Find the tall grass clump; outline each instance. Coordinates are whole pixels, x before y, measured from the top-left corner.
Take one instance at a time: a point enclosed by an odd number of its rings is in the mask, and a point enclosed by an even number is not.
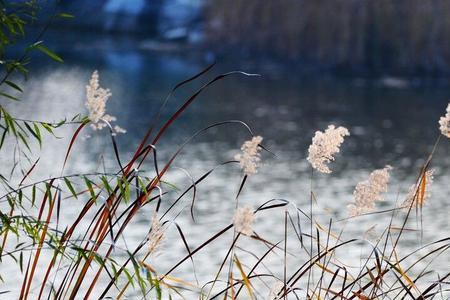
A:
[[[6,299],[431,299],[449,298],[448,284],[450,270],[439,275],[433,268],[433,262],[441,256],[448,256],[450,236],[428,243],[417,242],[416,250],[404,254],[399,243],[407,234],[420,232],[423,227],[409,228],[414,220],[421,221],[422,206],[431,201],[432,164],[435,151],[448,136],[449,112],[436,125],[437,138],[408,194],[399,196],[395,204],[384,200],[391,207],[377,208],[389,187],[390,165],[374,171],[365,180],[355,183],[354,202],[341,207],[349,216],[341,220],[321,208],[314,186],[316,176],[333,176],[330,167],[335,159],[347,160],[345,151],[340,152],[351,132],[345,127],[332,124],[312,137],[307,160],[311,165],[310,181],[310,190],[303,196],[311,201],[304,207],[298,205],[298,199],[267,198],[262,194],[250,205],[241,203],[241,196],[265,159],[272,160],[274,155],[263,143],[263,137],[255,133],[244,121],[236,120],[219,121],[187,136],[182,142],[166,149],[168,155],[161,156],[160,144],[187,109],[199,100],[199,95],[231,76],[240,76],[247,79],[256,75],[237,71],[212,76],[214,64],[175,85],[161,103],[159,110],[149,118],[149,125],[130,156],[124,156],[117,141],[126,130],[111,124],[118,119],[107,114],[107,102],[114,98],[95,70],[86,81],[86,106],[88,111],[57,123],[24,119],[12,115],[2,106],[0,112],[1,155],[8,155],[5,150],[12,144],[21,155],[12,157],[11,169],[1,169],[0,220],[0,247],[1,279],[18,278],[14,285],[0,286],[0,295]],[[233,125],[248,135],[242,145],[229,160],[221,162],[198,177],[186,176],[186,186],[177,186],[170,181],[169,174],[182,153],[195,139],[212,129]],[[206,225],[200,242],[193,244],[187,225],[178,221],[182,213],[194,223],[206,216],[196,216],[198,194],[204,191],[206,179],[214,177],[219,168],[237,168],[235,184],[231,179],[220,181],[224,185],[236,185],[234,195],[220,195],[224,201],[233,201],[235,212],[229,219],[219,215],[220,227],[217,231]],[[99,171],[95,173],[68,173],[68,164],[79,162],[80,153],[76,145],[86,130],[99,130],[111,140],[108,150],[114,155],[113,171]],[[71,136],[54,151],[63,153],[64,160],[58,167],[59,175],[48,178],[35,178],[35,169],[43,160],[53,161],[53,157],[39,157],[40,146],[44,141],[42,136],[56,134],[62,125],[71,129]],[[379,231],[368,228],[364,237],[346,237],[345,230],[368,215],[387,215],[389,222]],[[258,232],[259,222],[269,222],[273,231],[282,233],[274,240]],[[173,95],[199,81],[203,84],[187,97],[176,102]],[[219,261],[216,265],[203,257],[205,252]],[[56,54],[46,48],[44,52],[54,59]],[[158,258],[167,254],[171,259],[165,262]],[[171,107],[173,111],[165,118],[163,112]],[[197,276],[205,268],[214,272]]]
[[[446,285],[450,273],[436,275],[431,268],[434,259],[446,254],[450,246],[450,236],[428,244],[418,242],[416,251],[402,254],[398,248],[401,238],[409,231],[408,222],[423,207],[431,186],[433,153],[441,142],[440,136],[417,177],[402,205],[393,205],[389,210],[377,210],[377,204],[388,187],[390,165],[372,172],[367,179],[356,184],[353,203],[349,205],[349,218],[336,220],[332,215],[320,211],[313,183],[316,170],[332,177],[328,164],[337,159],[345,159],[345,153],[336,156],[350,132],[344,127],[331,125],[323,132],[318,131],[312,139],[308,159],[311,164],[311,186],[309,207],[299,207],[294,200],[257,198],[252,206],[239,204],[240,195],[264,159],[272,157],[261,136],[256,136],[245,122],[233,120],[215,123],[195,133],[179,146],[174,146],[171,156],[165,161],[158,160],[158,144],[168,130],[205,89],[228,76],[253,76],[242,72],[231,72],[214,77],[181,103],[171,116],[157,126],[162,111],[174,93],[211,72],[210,66],[175,86],[161,105],[161,109],[151,120],[151,124],[129,160],[123,161],[116,139],[121,138],[111,124],[112,119],[106,112],[106,101],[112,94],[102,87],[99,74],[94,72],[87,90],[86,101],[89,115],[64,126],[76,126],[64,152],[65,159],[59,176],[32,181],[30,177],[39,161],[30,160],[29,168],[10,178],[2,177],[4,190],[1,196],[1,264],[8,264],[8,270],[15,270],[21,279],[17,286],[2,290],[5,295],[20,299],[93,299],[109,297],[119,299],[173,299],[177,298],[194,299],[352,299],[405,298],[424,299],[448,296]],[[198,178],[192,178],[187,187],[174,194],[174,186],[166,181],[167,174],[180,154],[194,138],[215,127],[234,125],[241,127],[250,136],[232,160],[222,162]],[[177,214],[187,214],[194,220],[197,189],[220,167],[230,167],[234,163],[242,170],[234,198],[236,210],[233,218],[216,233],[205,228],[203,242],[193,246],[185,232],[187,228],[177,222]],[[66,174],[65,167],[68,161],[76,162],[78,154],[74,146],[90,123],[96,130],[107,127],[109,131],[101,131],[111,137],[111,150],[116,159],[116,172],[89,174]],[[381,233],[368,232],[365,238],[345,238],[345,228],[369,214],[390,214],[390,222]],[[217,269],[208,280],[195,276],[207,262],[196,259],[201,254],[213,250],[216,243],[223,249]],[[280,235],[278,240],[270,240],[257,232],[257,223],[267,221],[277,216]],[[130,244],[124,242],[137,224],[138,215],[148,215],[148,231]],[[160,267],[158,256],[180,250],[185,253],[169,266]],[[2,115],[2,125],[8,139],[18,139],[11,128],[20,120]],[[74,203],[79,207],[71,219],[60,219],[64,210]],[[341,254],[361,250],[365,255],[346,263]],[[182,268],[191,268],[193,276],[180,277]],[[36,134],[38,126],[24,126]],[[167,235],[174,234],[179,238],[167,240]],[[152,170],[143,175],[143,165]],[[188,204],[189,210],[179,209]],[[442,136],[447,133],[441,125]]]

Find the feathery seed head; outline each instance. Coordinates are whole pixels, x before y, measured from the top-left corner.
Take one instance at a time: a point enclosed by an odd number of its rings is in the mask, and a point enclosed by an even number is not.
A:
[[[447,107],[445,116],[442,116],[439,121],[440,126],[440,130],[443,135],[449,138],[450,138],[450,102]]]
[[[340,151],[340,146],[344,141],[344,136],[350,136],[349,132],[347,128],[341,126],[336,128],[334,125],[329,125],[325,132],[317,131],[312,139],[312,143],[309,148],[309,154],[307,160],[311,163],[312,167],[320,172],[325,173],[331,173],[331,171],[327,165],[327,164],[335,159],[333,155]]]
[[[109,89],[105,89],[99,86],[99,75],[97,70],[95,70],[92,75],[88,85],[87,84],[86,89],[87,99],[85,104],[88,109],[89,113],[89,119],[91,122],[91,127],[95,130],[100,130],[107,126],[107,123],[111,122],[116,121],[116,117],[106,114],[106,103],[111,95],[112,95]],[[124,130],[115,130],[115,133],[125,133]]]
[[[257,169],[261,160],[260,155],[260,149],[259,145],[263,139],[261,136],[254,136],[251,140],[245,141],[241,148],[242,153],[236,154],[235,159],[239,161],[239,163],[245,174],[249,176],[257,173]]]
[[[375,202],[379,201],[383,201],[382,193],[387,192],[389,179],[390,178],[389,171],[393,168],[388,165],[382,169],[378,169],[374,171],[370,174],[369,179],[359,182],[356,186],[353,194],[354,196],[354,203],[348,205],[348,209],[350,216],[356,216],[373,211],[375,208]]]
[[[156,255],[164,239],[165,235],[164,229],[163,229],[162,225],[159,220],[156,213],[155,213],[152,218],[151,223],[151,229],[147,237],[148,245],[149,252],[153,255]]]
[[[89,111],[89,118],[93,124],[97,124],[100,120],[105,114],[106,107],[106,103],[109,98],[111,94],[110,90],[100,87],[99,82],[99,75],[97,70],[95,70],[92,75],[88,85],[86,87],[87,99],[86,106]]]
[[[236,231],[248,236],[250,236],[254,233],[252,227],[256,217],[254,213],[252,208],[250,206],[246,206],[244,207],[238,207],[235,212],[233,219],[233,224],[235,228]]]
[[[117,125],[114,126],[114,131],[113,135],[116,135],[118,133],[125,133],[127,132],[126,129],[123,128]]]
[[[408,209],[413,204],[419,207],[423,206],[430,197],[431,195],[431,189],[434,177],[435,169],[431,169],[426,171],[419,181],[411,186],[404,202],[399,206],[406,209]]]

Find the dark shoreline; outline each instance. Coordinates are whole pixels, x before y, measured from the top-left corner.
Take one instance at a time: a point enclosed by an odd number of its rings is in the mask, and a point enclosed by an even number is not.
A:
[[[205,65],[215,62],[233,69],[239,68],[248,72],[255,72],[271,77],[278,77],[282,74],[291,73],[296,77],[315,78],[319,79],[326,78],[345,78],[353,80],[381,82],[388,87],[399,88],[406,86],[412,87],[417,86],[445,86],[450,84],[450,72],[411,72],[387,69],[375,72],[364,66],[341,66],[321,64],[305,60],[284,59],[260,54],[237,47],[218,48],[216,45],[212,45],[205,42],[191,43],[185,40],[167,40],[143,33],[100,32],[86,28],[82,29],[64,26],[60,27],[52,26],[44,37],[45,44],[58,53],[65,54],[75,52],[83,52],[89,55],[89,51],[96,51],[107,52],[109,47],[113,47],[116,51],[131,52],[151,52],[193,60]]]

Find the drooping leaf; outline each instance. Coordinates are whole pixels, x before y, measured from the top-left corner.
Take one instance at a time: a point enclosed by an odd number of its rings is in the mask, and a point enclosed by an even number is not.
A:
[[[4,82],[11,87],[16,90],[20,92],[24,92],[23,91],[20,87],[21,86],[19,86],[13,82],[9,81],[10,80],[5,80]]]
[[[69,19],[75,18],[75,16],[71,14],[62,12],[60,14],[59,12],[56,16],[60,18],[64,18]]]
[[[20,101],[20,99],[18,98],[3,92],[0,92],[0,95],[9,99],[16,101]]]
[[[52,59],[58,62],[62,63],[64,62],[63,59],[51,50],[49,49],[41,43],[36,45],[33,48],[38,50],[42,52]]]
[[[66,185],[71,193],[76,199],[78,198],[74,188],[73,187],[72,182],[71,184],[70,180],[65,177],[64,176],[64,180]]]

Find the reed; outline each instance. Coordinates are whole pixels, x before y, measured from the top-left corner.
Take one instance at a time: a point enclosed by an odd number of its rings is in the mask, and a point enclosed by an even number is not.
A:
[[[120,161],[120,154],[115,141],[118,137],[111,126],[107,124],[112,142],[111,146],[116,155],[118,168],[115,173],[79,174],[66,175],[61,165],[61,176],[30,182],[28,178],[38,162],[32,163],[17,186],[10,182],[7,192],[0,196],[2,206],[0,235],[2,239],[1,254],[2,264],[15,262],[23,279],[18,291],[20,299],[69,299],[110,297],[114,298],[153,299],[185,298],[214,299],[220,298],[243,299],[290,299],[301,298],[316,299],[435,298],[446,294],[445,283],[450,274],[441,274],[433,281],[428,267],[437,256],[445,255],[450,246],[450,238],[445,238],[426,245],[419,245],[415,252],[403,254],[398,249],[399,242],[408,230],[406,226],[414,208],[421,207],[430,188],[430,166],[438,141],[419,173],[418,178],[402,206],[383,211],[377,210],[376,203],[387,188],[390,166],[374,171],[368,180],[356,184],[355,205],[364,204],[364,213],[354,215],[345,220],[335,220],[330,214],[328,223],[322,223],[323,218],[312,212],[316,201],[311,201],[311,213],[295,205],[295,201],[282,199],[268,199],[255,209],[238,205],[239,195],[253,177],[262,158],[260,151],[267,152],[261,137],[255,136],[245,123],[238,122],[250,137],[234,160],[226,161],[197,178],[168,205],[164,204],[173,187],[165,184],[165,176],[184,147],[188,147],[193,138],[214,127],[237,123],[232,121],[213,124],[189,137],[181,146],[173,148],[173,155],[162,164],[157,158],[158,143],[168,128],[175,125],[178,117],[192,104],[202,92],[216,82],[228,76],[250,76],[242,72],[233,72],[217,76],[205,84],[181,104],[171,117],[157,127],[160,112],[152,120],[152,124],[129,161]],[[206,178],[213,176],[217,167],[226,167],[232,164],[241,165],[242,177],[235,196],[236,212],[234,219],[220,230],[205,237],[203,243],[192,247],[184,227],[169,217],[176,208],[190,201],[192,219],[194,215],[196,193],[189,199],[189,191],[196,191]],[[204,262],[195,260],[200,252],[209,252],[213,243],[219,243],[226,252],[216,273],[206,282],[194,282],[177,276],[177,270],[190,264],[196,273]],[[381,233],[370,239],[343,238],[345,228],[358,217],[380,213],[391,214],[391,221]],[[329,126],[328,134],[322,133],[312,139],[312,146],[315,161],[331,163],[349,131],[342,127]],[[185,255],[168,269],[161,271],[158,266],[158,253],[171,252],[174,242],[161,244],[170,231],[176,231],[180,243],[185,250]],[[152,212],[147,234],[131,248],[120,249],[120,240],[125,239],[141,211]],[[255,221],[262,222],[271,216],[266,211],[281,215],[279,240],[271,241],[260,235],[252,228]],[[103,107],[101,116],[94,121],[89,117],[78,120],[71,141],[66,147],[66,161],[76,161],[77,154],[73,147],[89,123],[109,123],[110,119],[104,119],[105,111]],[[358,261],[360,267],[349,266],[340,259],[339,252],[364,247],[370,247],[366,257]],[[61,227],[61,213],[73,200],[83,206],[72,220],[64,220],[67,226]],[[209,65],[205,70],[177,85],[162,104],[161,110],[174,92],[185,87],[213,69]],[[13,139],[12,128],[17,120],[2,113],[2,120]],[[139,170],[144,163],[152,165],[153,176],[141,176]],[[227,238],[234,227],[233,239]],[[417,265],[425,266],[418,273]],[[303,262],[294,265],[288,261]],[[273,260],[281,262],[272,266]],[[263,251],[254,251],[255,247]]]
[[[17,149],[12,158],[11,170],[1,169],[0,222],[0,263],[12,270],[7,275],[0,269],[1,280],[16,273],[22,279],[14,286],[0,287],[0,295],[6,299],[179,299],[445,299],[449,297],[448,281],[450,273],[436,274],[432,263],[439,257],[449,255],[450,236],[425,244],[418,241],[416,250],[404,254],[399,245],[402,239],[423,230],[421,215],[423,205],[432,200],[430,192],[433,173],[432,165],[435,151],[448,136],[449,110],[439,121],[440,134],[421,168],[417,172],[417,179],[407,195],[402,195],[398,206],[394,203],[387,209],[377,206],[388,187],[390,165],[372,172],[367,180],[355,184],[355,201],[347,218],[339,219],[321,207],[314,188],[316,171],[332,176],[330,166],[335,159],[348,159],[344,153],[337,155],[350,132],[345,128],[331,125],[323,132],[318,131],[312,139],[307,160],[311,163],[311,177],[291,180],[311,180],[311,188],[307,195],[299,195],[310,199],[309,205],[299,206],[297,199],[268,199],[262,194],[250,207],[240,204],[241,194],[258,174],[257,170],[263,161],[272,159],[273,154],[245,122],[237,120],[222,121],[209,125],[169,148],[170,154],[162,161],[159,145],[187,109],[198,101],[200,95],[231,76],[251,77],[257,75],[236,71],[207,77],[214,72],[213,64],[176,85],[161,102],[160,109],[150,118],[146,131],[130,156],[124,159],[117,142],[124,129],[110,125],[117,119],[106,113],[106,104],[111,94],[102,84],[98,72],[94,72],[87,86],[86,106],[89,110],[87,115],[80,114],[57,123],[23,119],[12,115],[0,106],[0,154],[7,155],[7,145],[12,143]],[[249,136],[233,159],[221,162],[198,177],[187,176],[186,187],[173,186],[168,176],[183,151],[198,137],[214,128],[236,125]],[[201,242],[193,246],[187,225],[178,222],[179,214],[185,214],[195,222],[198,193],[209,187],[205,182],[221,168],[230,168],[234,165],[240,169],[234,195],[225,195],[235,201],[235,214],[216,231],[205,227]],[[115,158],[114,171],[106,172],[67,174],[67,162],[77,163],[80,154],[76,146],[84,132],[94,129],[111,138],[110,149]],[[68,143],[61,146],[64,156],[59,175],[51,178],[34,178],[36,166],[50,157],[35,158],[46,135],[53,136],[61,126],[70,126],[72,134]],[[363,237],[346,237],[346,227],[356,226],[359,218],[381,214],[389,215],[389,222],[377,233],[372,226]],[[274,231],[282,233],[274,240],[257,232],[257,222],[271,222]],[[218,259],[217,271],[198,278],[197,273],[211,263],[203,257],[204,252]],[[174,103],[173,95],[202,80],[206,82],[185,99]],[[142,235],[134,233],[142,215],[149,217]],[[7,80],[11,74],[8,70],[1,85],[20,91],[20,87]],[[158,255],[172,255],[171,265],[162,267]],[[175,109],[166,120],[161,120],[170,102]],[[347,262],[343,253],[365,253]],[[59,56],[37,44],[44,53],[58,61]],[[415,220],[420,222],[421,228],[411,229],[408,224]],[[244,2],[238,1],[238,5],[253,7],[254,1]],[[180,269],[191,269],[186,279]],[[231,186],[233,180],[224,180],[221,184]],[[70,209],[75,209],[76,214],[63,214]]]

